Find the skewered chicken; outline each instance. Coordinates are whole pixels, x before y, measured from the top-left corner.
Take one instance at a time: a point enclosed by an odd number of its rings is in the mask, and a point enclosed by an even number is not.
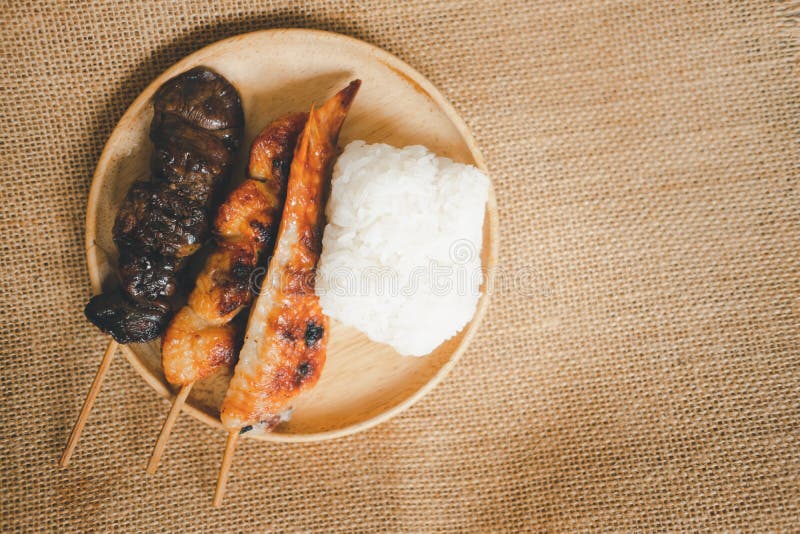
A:
[[[357,79],[318,109],[313,108],[295,149],[277,244],[259,295],[251,311],[243,347],[222,407],[221,420],[228,430],[271,429],[280,419],[280,415],[300,392],[313,386],[319,378],[325,361],[329,319],[323,314],[314,291],[314,275],[321,248],[325,201],[329,188],[338,135],[348,110],[360,86]],[[224,488],[224,474],[220,486]]]
[[[209,376],[222,367],[232,364],[236,351],[240,327],[231,322],[242,309],[249,305],[258,288],[254,286],[253,273],[262,255],[271,252],[280,219],[292,157],[297,139],[306,122],[307,113],[296,113],[283,116],[266,127],[252,143],[247,180],[234,190],[220,207],[214,225],[216,248],[211,253],[197,279],[187,305],[175,315],[165,333],[162,344],[162,361],[165,374],[171,384],[186,385]]]
[[[228,177],[242,133],[244,119],[240,98],[236,90],[225,78],[207,68],[197,67],[165,82],[153,96],[154,116],[151,123],[150,136],[155,148],[152,159],[153,180],[133,185],[117,216],[113,231],[114,240],[119,250],[119,270],[121,285],[117,290],[93,297],[84,310],[89,320],[120,343],[143,342],[156,338],[166,326],[172,310],[169,300],[176,292],[179,275],[191,255],[199,249],[208,236],[208,219],[215,192]]]

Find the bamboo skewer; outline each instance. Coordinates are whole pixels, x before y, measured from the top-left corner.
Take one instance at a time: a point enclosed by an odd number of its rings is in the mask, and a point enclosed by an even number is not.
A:
[[[160,460],[163,454],[170,436],[172,429],[195,382],[193,382],[183,385],[173,402],[169,413],[163,425],[160,433],[147,466],[147,472],[152,475],[157,471]]]
[[[107,348],[81,410],[79,415],[74,425],[66,446],[64,451],[59,461],[60,467],[67,467],[87,421],[111,363],[113,355],[115,354],[118,344],[115,340],[111,340]]]
[[[217,484],[213,502],[213,507],[219,507],[222,503],[224,497],[227,481],[235,450],[239,434],[239,430],[229,431],[227,439],[221,467],[218,476]]]

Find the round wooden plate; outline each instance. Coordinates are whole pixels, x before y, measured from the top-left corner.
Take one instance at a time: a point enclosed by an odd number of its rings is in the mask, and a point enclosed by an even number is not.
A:
[[[114,272],[116,253],[111,231],[116,213],[133,181],[148,178],[151,144],[147,136],[152,115],[151,96],[164,81],[197,65],[207,66],[226,76],[239,90],[245,111],[246,131],[235,177],[242,176],[252,138],[271,120],[286,112],[308,110],[312,102],[321,103],[355,77],[364,81],[340,135],[340,147],[355,139],[401,146],[420,143],[438,154],[487,169],[466,125],[432,84],[408,65],[383,50],[353,38],[321,31],[289,29],[254,32],[220,41],[186,57],[154,80],[129,108],[109,138],[97,166],[88,203],[86,244],[89,270],[95,292],[117,284]],[[470,324],[427,357],[402,357],[386,345],[375,343],[351,328],[332,322],[326,367],[317,386],[296,399],[292,418],[267,435],[253,437],[273,441],[313,441],[351,434],[385,421],[411,405],[439,382],[465,350],[489,304],[486,288],[495,270],[497,244],[497,216],[494,195],[491,190],[485,218],[481,259],[487,276],[477,312]],[[184,409],[204,423],[221,428],[218,411],[231,374],[222,373],[195,385]],[[159,342],[123,346],[127,359],[153,389],[165,398],[174,395],[162,372]]]

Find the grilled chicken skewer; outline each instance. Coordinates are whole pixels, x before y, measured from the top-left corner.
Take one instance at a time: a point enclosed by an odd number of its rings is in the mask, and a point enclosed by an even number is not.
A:
[[[243,129],[243,113],[239,94],[229,81],[209,69],[197,67],[168,80],[158,89],[153,98],[154,115],[150,125],[150,138],[154,145],[152,161],[153,180],[134,183],[117,215],[113,231],[114,241],[120,251],[118,264],[121,284],[116,290],[92,297],[85,309],[85,315],[93,323],[112,337],[59,462],[62,467],[67,466],[91,411],[119,343],[144,342],[156,338],[165,327],[172,311],[169,300],[177,290],[179,273],[207,237],[209,212],[217,190],[228,176]]]
[[[251,310],[243,346],[221,410],[221,421],[229,433],[214,499],[215,507],[221,504],[238,435],[257,427],[261,430],[269,430],[280,422],[281,414],[299,393],[314,386],[319,379],[325,360],[329,321],[322,311],[314,291],[314,275],[321,248],[325,201],[330,187],[331,172],[336,153],[338,134],[361,82],[357,79],[317,109],[312,108],[295,150],[276,247],[259,295]]]
[[[251,302],[254,291],[252,274],[264,254],[272,251],[282,210],[291,161],[297,140],[306,122],[307,113],[293,113],[280,117],[265,128],[254,141],[251,148],[247,179],[231,193],[219,209],[214,223],[215,247],[207,259],[186,305],[173,318],[166,331],[162,344],[162,364],[167,379],[170,383],[181,387],[162,429],[147,468],[149,474],[156,471],[173,426],[194,383],[233,363],[242,327],[232,321]]]

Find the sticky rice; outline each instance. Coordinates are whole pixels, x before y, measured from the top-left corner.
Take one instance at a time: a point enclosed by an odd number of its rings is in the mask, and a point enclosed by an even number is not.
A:
[[[458,333],[474,316],[483,278],[480,256],[484,215],[489,187],[489,179],[477,168],[437,156],[423,146],[395,147],[354,141],[347,146],[335,164],[331,194],[326,210],[327,220],[315,287],[324,311],[330,317],[364,332],[372,341],[389,344],[402,355],[426,356],[443,342]]]

